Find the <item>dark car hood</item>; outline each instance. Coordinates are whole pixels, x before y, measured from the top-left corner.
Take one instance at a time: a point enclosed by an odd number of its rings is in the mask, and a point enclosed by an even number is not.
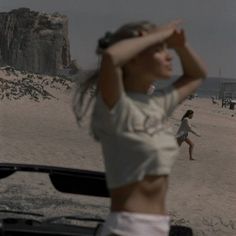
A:
[[[109,197],[109,192],[106,185],[105,174],[101,172],[90,170],[75,169],[71,168],[67,168],[52,166],[27,164],[7,163],[0,163],[0,179],[5,178],[17,172],[38,172],[48,174],[51,182],[54,187],[59,191],[64,193],[68,193],[85,195],[101,197]]]

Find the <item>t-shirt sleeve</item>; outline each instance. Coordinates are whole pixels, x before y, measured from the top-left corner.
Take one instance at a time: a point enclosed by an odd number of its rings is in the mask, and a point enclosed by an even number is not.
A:
[[[114,116],[118,116],[122,113],[124,108],[125,108],[127,104],[127,100],[125,92],[122,92],[116,103],[114,105],[109,111],[110,114]]]
[[[167,116],[170,116],[179,103],[179,95],[177,89],[173,86],[172,85],[163,89],[155,91],[153,94],[153,96],[156,102],[163,108],[166,113]]]
[[[125,92],[123,91],[114,106],[110,109],[106,106],[104,102],[102,102],[103,104],[104,107],[105,105],[106,112],[109,117],[110,122],[109,122],[112,126],[114,128],[119,130],[120,129],[124,129],[124,126],[127,126],[129,122],[130,118],[131,111],[130,108],[130,101]],[[105,119],[104,122],[106,122]]]

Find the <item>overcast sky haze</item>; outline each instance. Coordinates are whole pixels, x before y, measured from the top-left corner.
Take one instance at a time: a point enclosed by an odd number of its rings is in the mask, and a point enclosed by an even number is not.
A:
[[[225,78],[236,78],[236,4],[236,0],[145,0],[48,0],[0,0],[0,12],[6,12],[21,7],[27,7],[33,10],[46,12],[50,13],[57,12],[67,15],[69,18],[69,34],[72,59],[77,59],[82,68],[95,68],[97,59],[94,52],[97,40],[100,37],[108,30],[112,31],[124,23],[140,20],[149,20],[158,24],[162,24],[174,19],[182,18],[183,22],[183,26],[186,31],[188,41],[193,48],[199,53],[206,63],[208,67],[209,76],[221,76]],[[178,75],[181,71],[178,61],[176,59],[174,73]]]

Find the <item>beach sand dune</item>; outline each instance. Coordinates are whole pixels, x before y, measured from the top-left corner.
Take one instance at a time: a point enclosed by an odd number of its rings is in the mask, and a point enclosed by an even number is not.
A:
[[[172,217],[172,223],[193,227],[194,235],[203,236],[236,236],[236,147],[236,111],[223,108],[216,104],[212,104],[211,99],[197,98],[183,102],[173,114],[169,121],[175,132],[186,109],[194,109],[194,116],[191,123],[197,131],[201,134],[200,138],[189,134],[195,144],[194,155],[195,161],[188,161],[188,146],[183,144],[171,175],[167,202],[169,212]],[[0,162],[52,165],[66,167],[104,171],[101,148],[92,138],[89,134],[89,120],[86,121],[83,127],[79,128],[72,111],[71,101],[72,93],[60,89],[51,91],[57,99],[46,99],[39,102],[31,100],[25,97],[17,100],[4,99],[0,101]],[[46,212],[61,214],[71,214],[82,210],[86,212],[90,208],[98,214],[105,216],[108,211],[109,201],[104,199],[100,202],[94,199],[85,207],[76,195],[68,196],[61,196],[48,184],[44,184],[44,178],[41,179],[37,176],[26,174],[1,180],[1,190],[0,205],[10,200],[26,205],[26,198],[22,197],[25,189],[29,201],[31,195],[41,201],[41,208]],[[24,187],[25,183],[31,184],[31,180],[39,184],[45,191],[44,195],[38,196],[39,189],[32,184],[30,190]],[[21,177],[20,189],[16,189]],[[92,204],[99,207],[92,208]],[[82,201],[87,202],[86,197]]]

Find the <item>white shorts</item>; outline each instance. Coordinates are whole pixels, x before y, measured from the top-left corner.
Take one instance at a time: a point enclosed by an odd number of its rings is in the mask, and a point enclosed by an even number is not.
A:
[[[116,235],[119,236],[168,236],[170,228],[170,217],[165,215],[145,214],[136,213],[122,212],[111,212],[108,217],[103,227],[101,235],[104,236]]]

